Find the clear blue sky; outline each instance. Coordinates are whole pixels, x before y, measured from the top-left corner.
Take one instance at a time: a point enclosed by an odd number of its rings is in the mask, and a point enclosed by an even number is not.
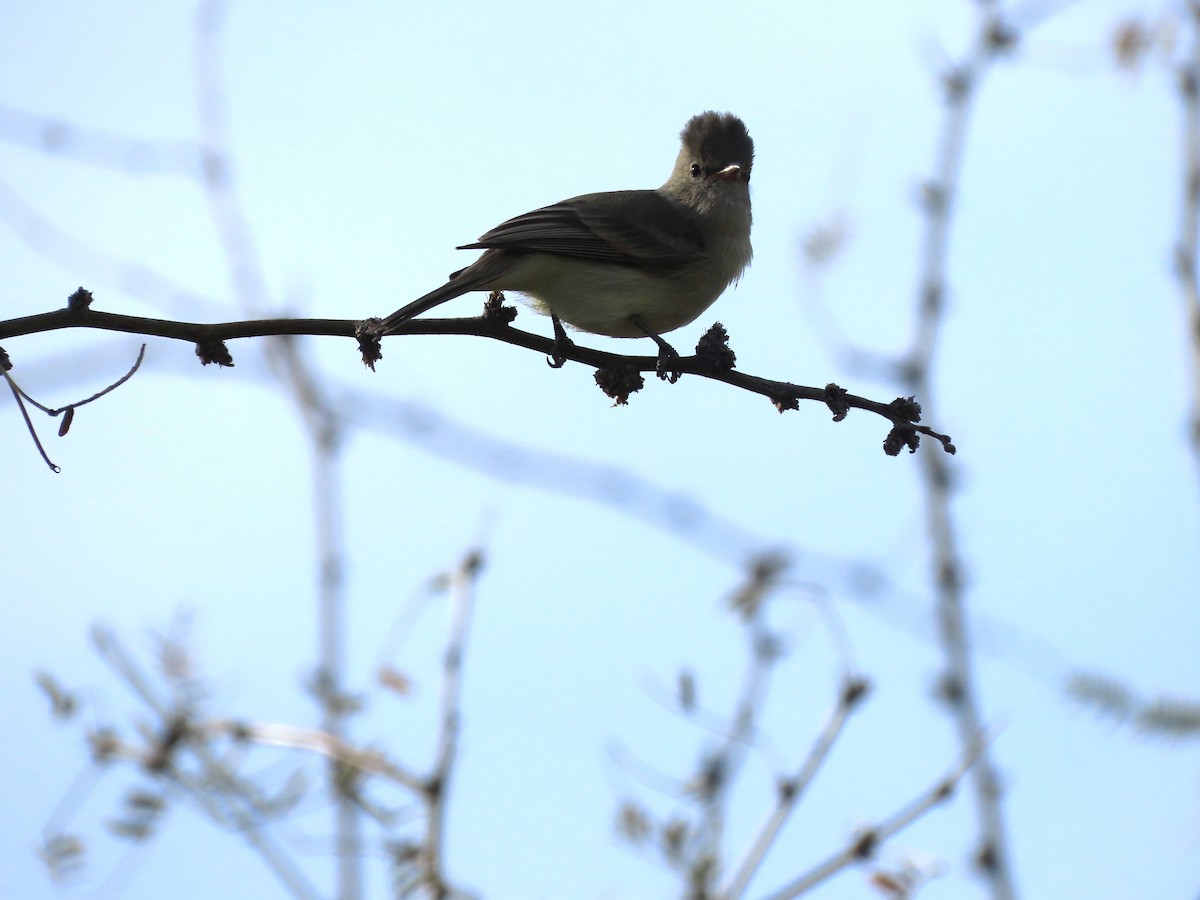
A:
[[[907,345],[920,225],[914,201],[942,114],[931,66],[966,47],[969,3],[693,3],[233,5],[221,54],[235,173],[274,310],[352,319],[390,311],[474,258],[454,249],[510,215],[585,191],[658,186],[671,167],[683,121],[705,108],[738,112],[755,138],[753,268],[701,321],[673,336],[684,349],[719,317],[746,372],[890,399],[896,389],[839,369],[815,325],[799,245],[813,224],[844,215],[852,242],[817,290],[853,339],[885,353]],[[951,249],[949,310],[937,372],[940,428],[955,436],[962,489],[954,503],[983,640],[1002,647],[979,668],[1019,881],[1024,897],[1194,897],[1200,883],[1200,771],[1194,743],[1152,741],[1078,709],[1002,628],[1054,647],[1054,662],[1105,673],[1147,695],[1199,696],[1200,491],[1185,442],[1187,368],[1181,308],[1169,266],[1180,192],[1180,112],[1169,73],[1117,74],[1105,52],[1114,23],[1139,4],[1079,3],[1035,31],[1016,59],[993,70],[975,111]],[[742,643],[723,601],[742,576],[730,561],[604,504],[525,487],[456,464],[414,440],[357,432],[344,449],[351,677],[369,685],[384,636],[422,582],[482,538],[489,558],[467,663],[462,756],[451,808],[449,871],[459,882],[494,898],[672,896],[673,879],[617,842],[611,825],[619,799],[655,796],[613,760],[616,745],[663,771],[684,774],[706,737],[681,723],[655,699],[684,666],[698,672],[702,702],[717,709],[735,690]],[[151,340],[144,373],[79,416],[67,440],[41,425],[62,475],[43,468],[10,401],[2,400],[5,628],[1,631],[4,796],[0,866],[13,897],[56,896],[31,848],[87,761],[77,728],[52,725],[30,673],[43,668],[87,693],[95,722],[137,711],[91,649],[87,632],[100,619],[151,659],[149,634],[186,607],[214,709],[268,721],[316,721],[299,685],[315,659],[311,454],[293,408],[272,389],[255,346],[234,343],[234,370],[199,369],[189,348]],[[308,341],[331,387],[387,394],[503,441],[628,473],[702,506],[772,546],[796,547],[822,563],[797,574],[827,583],[861,669],[877,686],[766,867],[758,891],[798,871],[930,784],[958,755],[949,723],[929,699],[940,658],[928,630],[929,593],[916,458],[884,456],[882,421],[860,413],[837,425],[816,405],[781,417],[763,400],[700,379],[648,384],[627,408],[611,409],[582,365],[551,372],[537,355],[471,338],[391,340],[374,376],[344,341]],[[241,317],[204,196],[187,177],[119,172],[47,156],[0,140],[0,316],[48,311],[83,283],[103,310],[210,320]],[[43,3],[0,6],[0,104],[151,143],[198,138],[191,3]],[[277,888],[237,839],[178,809],[152,845],[130,852],[103,832],[129,778],[110,775],[71,822],[95,850],[84,886],[120,898],[274,896]],[[792,600],[782,610],[796,652],[777,680],[766,726],[778,758],[799,761],[835,692],[835,652],[817,617]],[[23,386],[48,403],[68,402],[111,381],[137,346],[121,335],[61,333],[5,341]],[[434,609],[391,661],[417,679],[411,700],[377,694],[353,732],[419,767],[429,758],[440,616]],[[885,847],[883,861],[923,852],[948,869],[922,896],[937,900],[975,895],[963,860],[975,829],[967,793]],[[770,768],[757,764],[731,824],[735,859],[769,801]],[[842,563],[879,563],[902,590],[867,603],[838,588]],[[329,862],[328,824],[315,800],[302,829],[287,834],[318,874]],[[152,271],[196,295],[180,304],[146,288]],[[849,873],[819,896],[868,897],[862,877]],[[474,315],[480,298],[467,296],[444,311]],[[549,334],[548,322],[524,311],[517,323]],[[632,353],[635,343],[588,341]]]

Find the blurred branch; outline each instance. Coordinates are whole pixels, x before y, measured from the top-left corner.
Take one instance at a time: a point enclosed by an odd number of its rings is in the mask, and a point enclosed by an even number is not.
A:
[[[321,755],[341,766],[390,781],[415,792],[423,790],[423,780],[390,759],[381,751],[353,745],[323,730],[281,724],[254,722],[210,717],[197,727],[200,731],[209,736],[224,735],[238,741],[289,748]]]
[[[837,702],[805,761],[793,776],[778,780],[776,804],[761,828],[729,886],[719,895],[727,900],[737,900],[746,890],[752,877],[781,831],[788,817],[828,756],[851,713],[866,696],[869,690],[869,683],[859,677],[845,677]]]
[[[342,426],[401,440],[434,456],[489,478],[599,505],[680,540],[709,557],[739,567],[772,551],[787,559],[799,577],[827,586],[829,593],[851,601],[886,624],[929,644],[938,640],[924,611],[926,596],[901,587],[880,561],[837,556],[810,546],[792,546],[745,527],[697,498],[666,488],[626,468],[549,450],[482,430],[416,398],[389,395],[381,390],[353,388],[335,378],[322,378],[327,406],[338,411]],[[976,611],[973,615],[974,652],[986,653],[1060,692],[1075,667],[1052,645],[1002,619]],[[72,355],[70,366],[52,358],[27,362],[22,370],[32,380],[51,385],[71,385],[79,376],[98,378],[132,348],[115,344]],[[142,365],[142,371],[181,374],[192,371],[182,358],[152,354]],[[260,380],[273,379],[262,351],[241,355],[237,371]]]
[[[447,883],[445,869],[445,827],[448,791],[456,759],[461,716],[462,666],[473,609],[476,580],[483,566],[482,551],[471,550],[449,578],[452,601],[452,617],[443,657],[442,676],[441,713],[438,742],[433,768],[422,789],[422,794],[426,809],[425,841],[416,856],[417,880],[435,900],[442,900],[457,893]]]
[[[313,900],[321,896],[266,827],[267,820],[294,805],[287,800],[272,800],[232,770],[215,752],[211,738],[224,732],[219,728],[207,728],[201,709],[202,690],[182,635],[160,638],[160,672],[166,691],[155,685],[155,680],[134,660],[111,630],[97,626],[93,631],[93,641],[102,658],[152,714],[153,722],[138,724],[139,740],[125,739],[111,727],[93,728],[88,735],[94,769],[122,760],[134,764],[142,776],[154,782],[156,789],[138,788],[128,791],[122,815],[110,821],[110,830],[116,836],[135,841],[147,841],[165,813],[171,788],[193,802],[218,826],[233,828],[248,841],[292,897]],[[62,833],[52,833],[46,842],[49,849],[62,845]],[[67,811],[60,806],[52,818],[56,832]],[[241,734],[230,731],[229,735],[237,741]]]
[[[921,233],[913,333],[907,351],[892,361],[870,352],[840,348],[842,357],[898,379],[904,391],[920,397],[928,412],[936,401],[933,375],[944,319],[947,271],[953,220],[971,114],[983,78],[999,58],[1014,53],[1032,25],[1062,10],[1064,4],[1037,4],[1015,9],[1010,17],[999,0],[974,0],[975,26],[970,46],[959,63],[939,63],[944,112],[935,144],[932,173],[920,187]],[[1009,900],[1016,896],[1000,804],[999,780],[982,739],[982,718],[973,669],[973,652],[968,639],[965,578],[951,506],[956,477],[945,454],[924,452],[920,462],[939,637],[945,661],[937,692],[952,715],[961,747],[979,758],[971,771],[979,822],[979,838],[974,860],[996,900]],[[823,260],[830,249],[818,246],[819,254],[808,251],[812,267]]]
[[[881,845],[953,795],[955,788],[964,775],[976,764],[986,745],[982,743],[968,751],[957,765],[924,793],[877,825],[860,829],[848,845],[808,872],[777,891],[768,895],[768,900],[789,900],[813,889],[845,868],[870,858]]]
[[[1071,679],[1067,687],[1067,693],[1075,702],[1123,725],[1132,725],[1140,735],[1176,740],[1200,738],[1200,699],[1158,696],[1151,699],[1138,696],[1126,685],[1106,675],[1078,671]]]
[[[131,789],[121,812],[110,820],[110,832],[123,839],[144,842],[154,835],[174,794],[194,803],[214,825],[235,830],[246,838],[292,896],[308,899],[320,896],[269,828],[273,822],[293,812],[305,794],[302,773],[296,772],[276,795],[259,786],[263,775],[243,776],[245,749],[254,745],[286,748],[326,758],[337,795],[346,799],[358,819],[365,812],[387,828],[395,816],[371,803],[364,788],[371,779],[389,782],[415,796],[425,807],[424,835],[419,842],[391,841],[389,847],[409,847],[413,851],[404,858],[409,890],[435,898],[468,896],[447,881],[444,848],[448,791],[456,760],[461,707],[462,669],[477,577],[482,568],[482,552],[473,549],[453,573],[440,579],[440,589],[450,588],[454,602],[444,658],[440,724],[435,758],[428,774],[419,776],[374,748],[357,746],[326,730],[208,715],[204,709],[206,690],[180,627],[159,638],[158,669],[152,673],[138,663],[111,629],[95,626],[92,640],[101,657],[150,715],[135,721],[133,737],[109,726],[93,727],[88,734],[94,772],[118,762],[130,765],[156,787]],[[49,825],[41,855],[54,872],[68,874],[83,865],[83,842],[66,831],[73,808],[84,798],[74,790],[70,802],[61,802]],[[73,718],[80,712],[77,696],[44,671],[35,677],[58,717]],[[338,890],[344,893],[348,883],[339,879]]]
[[[76,273],[82,278],[114,287],[159,309],[168,311],[175,317],[217,316],[224,309],[224,305],[191,289],[142,263],[118,258],[61,227],[23,199],[11,185],[0,179],[0,221],[32,251],[67,271]]]
[[[980,833],[973,860],[987,882],[994,900],[1011,900],[1016,894],[1001,806],[999,779],[987,751],[968,635],[965,579],[951,507],[956,478],[942,454],[921,453],[926,522],[931,548],[931,577],[936,593],[936,612],[945,663],[937,692],[956,724],[960,744],[976,764],[971,771]],[[920,251],[915,335],[902,367],[905,387],[933,403],[933,373],[943,319],[951,224],[973,104],[983,78],[996,59],[1013,50],[1022,36],[1004,17],[997,2],[978,0],[975,37],[965,59],[942,73],[945,112],[937,142],[933,173],[922,189],[923,232]]]
[[[693,806],[689,816],[673,816],[656,823],[649,812],[631,801],[623,804],[617,821],[620,834],[636,846],[651,845],[668,865],[685,879],[685,897],[733,900],[740,898],[781,832],[786,819],[825,762],[850,712],[867,696],[868,682],[844,670],[837,704],[796,773],[777,777],[775,804],[724,890],[717,886],[726,869],[725,830],[734,789],[743,772],[748,751],[761,743],[758,723],[766,708],[769,679],[787,652],[784,638],[768,624],[767,609],[782,587],[794,587],[786,577],[787,560],[775,554],[765,554],[748,564],[745,583],[733,593],[730,604],[741,620],[747,649],[742,685],[731,714],[719,724],[717,746],[703,750],[692,775],[681,786],[657,772],[654,780],[668,792]],[[679,711],[696,723],[696,680],[689,675],[680,680]],[[845,667],[847,651],[840,628],[826,617],[832,639],[837,644]]]
[[[197,177],[202,171],[203,153],[198,145],[185,141],[153,141],[134,138],[23,110],[0,103],[0,140],[48,155],[135,175],[159,175]]]
[[[718,745],[702,750],[690,777],[680,784],[659,774],[656,780],[672,794],[692,806],[689,816],[673,816],[655,824],[649,812],[630,800],[622,804],[617,823],[620,834],[636,847],[648,843],[659,852],[661,859],[686,881],[686,897],[699,898],[715,896],[722,869],[724,828],[732,789],[743,769],[747,750],[755,743],[758,719],[764,708],[769,678],[784,653],[780,638],[768,625],[766,618],[767,601],[778,586],[787,564],[779,557],[765,555],[748,563],[745,583],[733,594],[730,605],[740,618],[747,647],[741,687],[730,715],[720,721]],[[691,719],[697,707],[695,681],[690,677],[681,680],[680,711]]]
[[[322,730],[334,741],[345,744],[349,718],[360,706],[346,686],[346,635],[345,556],[340,451],[344,431],[338,412],[329,402],[313,364],[297,352],[295,342],[275,339],[267,343],[267,356],[282,387],[293,400],[306,427],[313,451],[313,488],[317,570],[317,663],[311,690],[320,707]],[[203,158],[202,183],[214,230],[224,249],[230,283],[238,304],[248,314],[261,316],[271,305],[250,222],[234,186],[226,100],[221,62],[227,6],[224,0],[200,0],[195,15],[195,87]],[[361,771],[331,757],[327,777],[334,810],[334,836],[336,851],[336,896],[341,900],[356,900],[363,895],[362,813],[366,807],[361,792]],[[207,335],[196,340],[196,351],[202,363],[234,364],[222,337]]]
[[[1189,52],[1178,73],[1179,96],[1183,115],[1183,139],[1182,143],[1183,171],[1179,226],[1175,250],[1175,272],[1184,304],[1186,328],[1191,374],[1191,410],[1189,426],[1189,437],[1198,477],[1200,479],[1200,288],[1198,284],[1197,259],[1200,240],[1200,2],[1186,3],[1186,20],[1190,45]]]

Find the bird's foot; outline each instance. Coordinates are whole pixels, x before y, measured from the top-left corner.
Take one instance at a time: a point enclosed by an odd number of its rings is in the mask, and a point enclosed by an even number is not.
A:
[[[567,354],[574,344],[567,335],[558,316],[551,314],[554,333],[554,342],[551,349],[551,354],[546,361],[551,368],[557,369],[562,367],[568,359]]]
[[[659,379],[665,380],[672,384],[678,381],[682,374],[681,359],[676,350],[659,337],[659,351],[656,363],[656,373]]]
[[[659,335],[645,326],[638,316],[630,316],[630,321],[648,337],[655,342],[659,350],[656,362],[656,373],[658,378],[672,384],[676,383],[682,375],[681,359],[677,351]]]

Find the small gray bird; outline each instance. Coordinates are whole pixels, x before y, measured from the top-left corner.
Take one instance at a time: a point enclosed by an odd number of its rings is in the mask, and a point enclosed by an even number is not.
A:
[[[560,349],[569,343],[559,320],[583,331],[615,337],[650,337],[659,345],[659,377],[665,377],[677,355],[660,335],[693,322],[738,278],[751,261],[751,206],[748,188],[755,149],[744,123],[735,115],[708,111],[692,118],[681,132],[682,146],[669,179],[659,188],[586,194],[512,218],[458,249],[484,249],[482,257],[450,276],[448,282],[383,319],[384,333],[437,305],[471,291],[509,290],[528,295],[536,309],[553,317],[556,339],[553,366],[563,365]]]

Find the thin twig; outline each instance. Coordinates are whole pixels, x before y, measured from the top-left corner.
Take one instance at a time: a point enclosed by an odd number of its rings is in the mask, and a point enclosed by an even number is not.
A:
[[[921,795],[875,826],[861,829],[847,846],[787,885],[768,895],[767,900],[790,900],[812,889],[847,867],[870,857],[878,847],[913,823],[952,795],[959,781],[976,763],[987,745],[982,742],[970,749],[956,766]]]
[[[452,613],[443,660],[440,727],[434,764],[423,791],[427,812],[424,843],[419,858],[423,881],[432,896],[440,900],[451,895],[445,872],[444,846],[448,791],[456,759],[461,716],[462,668],[475,596],[475,582],[483,563],[482,553],[477,548],[467,554],[451,576]]]
[[[50,408],[37,401],[22,389],[6,370],[2,372],[21,412],[27,428],[41,456],[51,470],[57,474],[62,469],[50,460],[39,438],[25,405],[25,401],[51,417],[66,413],[58,433],[61,438],[66,434],[73,420],[75,409],[96,400],[119,387],[132,377],[143,361],[146,345],[143,344],[133,366],[119,379],[102,390],[83,400],[74,402],[60,408]]]
[[[828,756],[835,742],[840,735],[850,714],[866,695],[867,683],[858,678],[848,677],[843,684],[837,701],[818,737],[804,762],[792,777],[779,780],[776,803],[747,852],[737,872],[721,896],[725,900],[737,900],[746,890],[754,874],[779,834],[788,817]]]
[[[24,402],[25,395],[6,370],[2,373],[12,393],[23,418],[27,429],[40,455],[49,468],[57,475],[62,469],[49,458],[39,438]]]
[[[268,746],[284,747],[318,754],[342,766],[387,780],[416,792],[423,790],[425,781],[387,757],[382,751],[361,748],[323,730],[276,723],[250,722],[225,718],[207,719],[197,727],[210,736],[226,735],[238,741],[245,741]]]
[[[116,381],[85,399],[73,402],[58,408],[51,408],[41,404],[18,387],[22,395],[33,405],[51,417],[55,417],[69,410],[75,409],[99,399],[119,387],[131,378],[139,369],[145,356],[146,344],[142,343],[137,358],[129,370]]]
[[[125,758],[167,785],[174,784],[204,809],[211,819],[219,824],[227,821],[243,835],[292,896],[306,900],[315,900],[321,895],[260,823],[259,805],[243,782],[216,758],[204,738],[204,729],[195,724],[194,710],[175,708],[152,687],[150,679],[110,630],[97,626],[93,631],[93,640],[106,663],[152,711],[158,725],[143,745],[137,746],[121,740],[111,733],[96,735],[93,742],[94,762],[102,763]],[[200,776],[188,775],[178,758],[186,749],[200,764]]]
[[[747,608],[741,608],[747,645],[747,659],[740,692],[729,727],[720,746],[713,752],[705,753],[693,781],[702,816],[699,847],[691,863],[693,888],[702,886],[702,896],[709,896],[716,888],[716,881],[721,875],[722,848],[730,796],[755,736],[773,671],[780,657],[779,639],[767,626],[765,596],[772,588],[776,580],[774,572],[764,579],[756,570],[762,567],[752,564],[750,568],[750,583],[761,581],[764,596]]]

